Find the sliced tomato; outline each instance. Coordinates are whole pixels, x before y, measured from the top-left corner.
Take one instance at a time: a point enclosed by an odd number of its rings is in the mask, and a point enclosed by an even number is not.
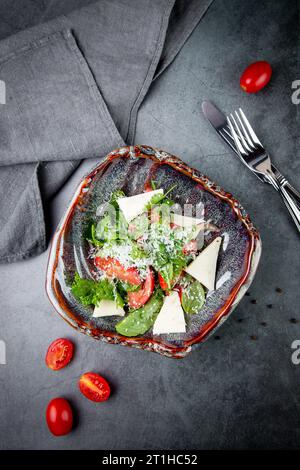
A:
[[[79,388],[82,394],[91,401],[98,402],[106,401],[110,395],[110,387],[107,381],[100,375],[93,372],[89,372],[84,374],[80,377],[79,384]]]
[[[164,291],[169,290],[169,287],[167,283],[164,279],[160,273],[158,273],[158,277],[159,283],[161,287]]]
[[[108,276],[117,278],[118,279],[129,283],[135,285],[140,285],[142,282],[138,271],[135,267],[125,268],[118,260],[109,257],[105,258],[99,257],[95,257],[95,263],[98,268],[105,272]]]
[[[191,241],[187,243],[183,246],[183,250],[182,250],[185,255],[192,254],[197,252],[198,248],[197,240],[191,240]]]
[[[71,359],[72,360],[74,349],[73,343],[67,339],[63,338],[59,338],[52,342],[49,347],[47,351],[45,360],[48,367],[53,370],[58,370],[63,368],[70,363]]]
[[[134,308],[138,308],[145,304],[148,301],[152,294],[154,289],[155,279],[153,270],[149,267],[147,271],[147,275],[143,285],[141,287],[138,291],[129,292],[128,295],[128,303],[129,307]]]
[[[55,398],[49,402],[46,411],[46,419],[50,432],[56,436],[62,436],[67,434],[71,431],[73,424],[73,412],[71,407],[69,403],[66,399],[62,398]]]

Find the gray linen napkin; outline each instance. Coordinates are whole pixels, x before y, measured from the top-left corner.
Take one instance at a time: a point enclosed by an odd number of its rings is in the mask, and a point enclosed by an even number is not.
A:
[[[46,222],[47,204],[82,160],[86,158],[102,157],[114,148],[133,141],[138,110],[153,80],[161,74],[174,58],[213,0],[102,0],[92,5],[19,33],[0,42],[0,79],[6,83],[6,104],[0,106],[0,263],[12,262],[41,253],[47,247]]]

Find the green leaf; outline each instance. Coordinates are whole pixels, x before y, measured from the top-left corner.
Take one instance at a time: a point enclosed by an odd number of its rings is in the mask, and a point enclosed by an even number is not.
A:
[[[80,277],[78,273],[75,274],[74,280],[71,289],[74,296],[81,304],[86,305],[96,305],[102,300],[115,300],[119,306],[123,306],[124,302],[117,290],[115,284],[107,279],[104,279],[97,281],[90,279],[85,279]]]
[[[119,207],[117,200],[119,198],[125,197],[126,196],[124,192],[121,190],[116,190],[112,192],[110,199],[110,204],[111,204],[116,208],[118,209]]]
[[[94,223],[93,223],[90,225],[89,232],[86,238],[89,242],[95,246],[103,246],[103,242],[102,241],[98,239],[96,232],[96,228]]]
[[[160,273],[164,280],[168,286],[168,287],[170,290],[172,286],[172,282],[174,278],[173,262],[168,262],[170,263],[167,263],[160,268]]]
[[[118,234],[117,232],[116,225],[111,219],[111,218],[110,214],[106,214],[98,223],[96,229],[96,234],[97,238],[103,241],[108,241],[117,239]]]
[[[201,283],[197,281],[193,281],[183,290],[182,295],[182,306],[185,312],[189,314],[194,314],[198,313],[203,306],[205,301],[205,294],[204,289]]]
[[[133,292],[138,290],[142,287],[139,285],[134,285],[124,281],[118,281],[117,284],[117,288],[123,295],[127,295],[128,292]]]
[[[135,240],[136,240],[143,235],[148,232],[149,223],[148,214],[144,213],[134,219],[130,224],[130,227],[129,236]]]
[[[116,331],[120,334],[124,336],[131,337],[141,335],[148,331],[152,327],[161,308],[163,303],[163,294],[161,290],[157,289],[145,305],[139,309],[133,310],[122,320],[116,325]]]
[[[178,184],[174,184],[168,189],[166,193],[162,194],[158,193],[159,194],[154,194],[151,199],[146,205],[145,207],[145,211],[152,209],[150,208],[158,204],[165,203],[169,205],[171,205],[174,203],[166,196],[171,193],[170,192],[174,190],[177,185]]]
[[[158,189],[156,187],[156,181],[151,179],[151,186],[153,190],[154,190]]]

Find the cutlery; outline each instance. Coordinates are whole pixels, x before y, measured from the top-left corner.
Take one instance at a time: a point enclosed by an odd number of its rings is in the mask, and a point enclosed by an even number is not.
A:
[[[229,126],[227,120],[226,116],[212,103],[208,101],[202,101],[202,111],[206,118],[221,138],[240,159],[242,160],[235,144],[234,139],[231,134]],[[268,180],[262,175],[254,173],[262,182],[266,182],[270,184]],[[279,173],[276,167],[272,164],[272,168],[275,173]]]
[[[212,103],[208,101],[202,101],[202,110],[205,116],[209,122],[216,131],[221,138],[228,146],[239,158],[244,164],[245,162],[241,157],[237,148],[225,115]],[[283,176],[273,163],[271,163],[271,168],[276,177],[277,181],[273,181],[273,186],[278,192],[279,188],[279,185],[284,185],[285,189],[289,194],[291,198],[295,198],[298,202],[300,198],[299,193]],[[260,181],[272,184],[263,174],[254,171],[247,165],[252,172]],[[290,210],[289,205],[286,204],[288,209]],[[239,134],[237,136],[240,141]]]
[[[279,193],[290,213],[294,221],[299,232],[300,232],[300,196],[298,191],[291,187],[286,179],[280,174],[280,176],[273,170],[270,157],[266,150],[258,138],[243,111],[239,107],[239,111],[235,111],[235,117],[232,113],[227,118],[229,128],[241,160],[257,175],[268,181]]]

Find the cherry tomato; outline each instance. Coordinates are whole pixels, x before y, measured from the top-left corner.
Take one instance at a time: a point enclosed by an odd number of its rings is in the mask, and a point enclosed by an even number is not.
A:
[[[95,263],[98,268],[105,272],[108,276],[112,277],[116,277],[116,278],[134,285],[140,285],[142,282],[139,273],[137,269],[133,267],[127,269],[117,260],[113,258],[107,257],[108,258],[95,257]]]
[[[243,90],[249,93],[255,93],[259,91],[267,85],[270,80],[272,73],[272,69],[269,63],[265,61],[259,61],[249,65],[244,71],[241,76],[240,81],[240,85]]]
[[[169,290],[169,287],[167,283],[164,279],[160,273],[158,273],[158,277],[159,283],[161,287],[164,291]]]
[[[63,338],[59,338],[52,342],[49,347],[47,351],[45,360],[48,367],[53,370],[58,370],[64,368],[72,360],[74,348],[73,343],[67,339]]]
[[[151,296],[154,289],[155,279],[153,271],[151,268],[148,268],[147,273],[146,279],[144,283],[141,288],[137,291],[132,292],[128,292],[128,303],[129,307],[134,308],[138,308],[145,304]]]
[[[62,398],[55,398],[49,402],[46,412],[46,419],[50,432],[56,436],[62,436],[67,434],[71,431],[73,424],[73,412],[71,407],[69,403],[66,399]]]
[[[191,240],[191,241],[187,243],[183,246],[183,250],[182,250],[185,255],[192,254],[197,252],[198,248],[197,240]]]
[[[82,394],[91,401],[98,402],[106,401],[110,395],[110,387],[107,381],[103,377],[98,374],[91,372],[83,374],[80,378],[79,383],[79,388]]]

